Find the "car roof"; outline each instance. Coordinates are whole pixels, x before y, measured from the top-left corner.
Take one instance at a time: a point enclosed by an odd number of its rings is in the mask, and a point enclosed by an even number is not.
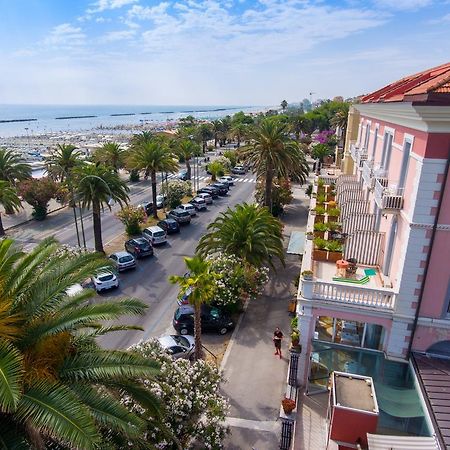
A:
[[[163,219],[159,222],[173,223],[177,223],[175,224],[179,223],[174,219],[170,218],[164,218],[166,219]]]
[[[180,207],[184,208],[185,207],[192,208],[193,206],[191,204],[188,203],[180,205]]]
[[[168,335],[169,336],[163,336],[159,338],[158,337],[158,341],[163,348],[166,348],[177,345],[180,345],[176,343],[172,336]]]
[[[149,227],[148,227],[144,230],[147,230],[151,232],[164,231],[164,230],[157,226],[151,226]]]
[[[195,197],[191,200],[198,200],[196,201],[200,200],[204,201],[204,199],[202,197],[198,196]],[[207,195],[209,195],[208,193]]]
[[[129,239],[128,243],[129,242],[148,243],[148,241],[143,237],[137,237],[135,238]]]
[[[126,251],[117,251],[119,252],[115,252],[110,255],[110,256],[115,255],[118,257],[131,256],[132,256],[131,254]]]

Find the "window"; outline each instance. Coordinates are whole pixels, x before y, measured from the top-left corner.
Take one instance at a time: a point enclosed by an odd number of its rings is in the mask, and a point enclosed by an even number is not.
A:
[[[403,155],[401,168],[398,186],[400,189],[404,188],[407,176],[409,164],[410,154],[411,152],[412,142],[406,139],[404,144],[403,151]]]
[[[376,148],[378,136],[378,125],[375,129],[374,138],[373,144],[371,158],[369,158],[373,161],[375,157]]]
[[[383,146],[383,150],[381,162],[381,166],[386,170],[388,170],[389,163],[391,154],[393,138],[393,134],[389,132],[385,132]]]
[[[366,126],[366,131],[365,136],[364,145],[363,147],[367,149],[368,147],[370,136],[370,128],[371,126],[369,122]]]

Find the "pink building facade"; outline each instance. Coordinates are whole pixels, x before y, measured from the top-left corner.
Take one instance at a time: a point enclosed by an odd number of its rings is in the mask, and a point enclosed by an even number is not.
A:
[[[314,243],[309,241],[303,258],[302,271],[313,270],[313,280],[301,280],[298,296],[299,325],[303,350],[300,367],[300,379],[304,382],[317,375],[311,371],[320,371],[320,352],[314,342],[328,342],[339,345],[360,347],[383,352],[389,358],[408,359],[411,351],[426,351],[437,344],[450,354],[450,178],[448,172],[450,157],[450,63],[406,78],[362,98],[361,103],[353,106],[360,112],[358,136],[347,156],[353,160],[348,173],[339,175],[324,174],[319,177],[327,184],[334,184],[345,238],[343,259],[353,259],[357,266],[356,273],[350,280],[340,277],[333,262],[313,260]],[[311,214],[308,223],[308,232],[313,230],[314,218]]]

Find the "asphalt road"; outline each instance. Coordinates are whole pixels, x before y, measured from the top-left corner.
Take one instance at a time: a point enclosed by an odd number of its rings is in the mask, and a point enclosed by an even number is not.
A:
[[[117,332],[104,337],[100,342],[107,348],[126,348],[135,343],[153,337],[174,332],[171,323],[179,287],[168,282],[168,276],[174,274],[181,275],[186,272],[183,256],[192,256],[199,240],[205,232],[207,225],[215,219],[219,213],[239,203],[252,201],[255,187],[254,175],[248,174],[235,177],[240,180],[230,190],[227,196],[216,199],[212,205],[208,205],[208,211],[198,212],[189,225],[183,226],[179,234],[169,235],[167,244],[155,248],[154,256],[138,261],[137,269],[119,274],[120,288],[100,294],[102,298],[135,297],[145,302],[149,307],[144,316],[124,318],[121,322],[141,326],[145,332],[137,331]],[[13,237],[26,246],[38,242],[47,236],[55,236],[60,242],[75,245],[77,241],[72,210],[67,209],[50,216],[44,222],[31,222],[15,230]],[[112,212],[106,210],[102,217],[103,240],[105,244],[124,231],[123,225],[114,215],[120,207],[115,205]],[[142,182],[132,186],[131,203],[136,204],[151,199],[151,188],[148,182]],[[87,213],[84,219],[85,233],[88,247],[93,247],[92,215]],[[199,178],[207,176],[203,170]],[[206,178],[199,183],[206,184]]]

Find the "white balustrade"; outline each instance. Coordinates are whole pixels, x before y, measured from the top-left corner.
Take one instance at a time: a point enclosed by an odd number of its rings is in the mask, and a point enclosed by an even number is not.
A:
[[[350,153],[354,161],[357,162],[357,156],[359,149],[355,144],[351,144],[350,147]]]
[[[322,300],[352,306],[364,307],[388,310],[393,310],[395,306],[395,293],[391,290],[383,288],[373,288],[357,286],[335,281],[327,282],[323,280],[318,280],[310,281],[302,280],[303,286],[302,293],[311,295],[310,300]],[[308,297],[303,295],[304,298],[308,299]]]
[[[367,187],[372,188],[373,188],[372,167],[372,161],[368,160],[363,162],[362,171],[362,177],[364,182]]]
[[[387,179],[376,179],[375,184],[375,200],[379,208],[383,210],[399,210],[403,208],[403,204],[404,188],[398,188],[396,184],[392,183],[393,184],[387,183]]]

